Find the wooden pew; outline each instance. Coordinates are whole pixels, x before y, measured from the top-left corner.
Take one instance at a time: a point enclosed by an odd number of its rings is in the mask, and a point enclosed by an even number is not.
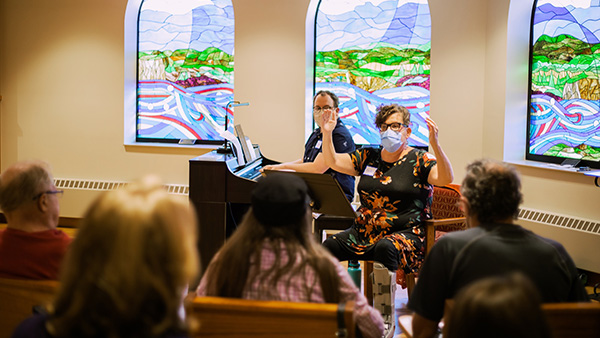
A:
[[[59,281],[35,280],[28,280],[0,278],[0,337],[10,337],[12,332],[20,322],[32,315],[32,307],[39,305],[45,305],[51,301],[59,285]]]
[[[545,314],[554,338],[567,338],[571,337],[586,338],[600,338],[600,303],[596,302],[589,303],[555,303],[543,304],[542,309]]]
[[[266,338],[273,337],[300,338],[355,337],[355,325],[353,317],[353,302],[339,304],[305,303],[274,301],[265,301],[212,297],[196,297],[191,300],[187,307],[191,323],[190,337],[214,338],[221,337],[262,337]]]
[[[548,303],[542,304],[542,310],[546,316],[553,338],[600,338],[600,302],[590,302],[588,303]],[[412,325],[412,315],[404,315],[398,317],[398,323],[407,338],[413,338]],[[447,322],[449,315],[453,308],[454,304],[453,300],[447,300],[445,304],[444,315],[444,322]]]

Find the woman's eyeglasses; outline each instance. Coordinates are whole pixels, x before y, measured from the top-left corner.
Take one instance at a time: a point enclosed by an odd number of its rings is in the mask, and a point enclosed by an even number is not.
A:
[[[402,131],[403,127],[408,127],[408,125],[400,123],[389,123],[391,124],[382,123],[380,127],[380,131],[385,131],[389,128],[388,127],[393,131],[397,131],[395,132]]]

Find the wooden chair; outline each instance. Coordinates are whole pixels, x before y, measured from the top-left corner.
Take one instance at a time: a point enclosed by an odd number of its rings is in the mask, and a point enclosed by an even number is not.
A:
[[[574,337],[581,338],[596,338],[600,337],[600,303],[596,302],[574,302],[572,303],[546,303],[542,304],[542,310],[546,316],[553,338],[570,338]],[[447,322],[449,315],[453,309],[454,303],[453,299],[448,299],[445,304],[444,313],[444,321]]]
[[[460,186],[456,184],[449,184],[445,186],[434,186],[434,191],[432,204],[431,208],[432,212],[432,219],[424,221],[426,232],[426,242],[425,255],[429,252],[436,240],[448,232],[466,229],[465,219],[458,205],[461,196],[460,191]],[[322,241],[322,234],[324,229],[344,230],[350,227],[355,219],[352,218],[323,215],[315,220],[314,229],[317,240]],[[369,274],[373,269],[372,262],[367,261],[363,266],[364,274],[365,295],[372,304],[372,295],[371,284],[368,279]],[[406,283],[409,297],[415,284],[416,280],[415,274],[411,274],[405,275],[403,270],[399,269],[396,275],[396,280],[398,284],[402,284],[402,280],[406,278]]]
[[[570,338],[574,337],[581,338],[596,338],[600,337],[600,303],[596,302],[590,302],[588,303],[550,303],[542,304],[542,310],[546,316],[553,338]],[[412,324],[412,315],[403,315],[398,318],[398,323],[406,337],[409,338],[413,337]],[[448,321],[449,315],[453,308],[454,303],[453,300],[446,300],[444,312],[444,322]]]
[[[596,338],[600,337],[600,303],[596,302],[588,303],[551,303],[542,305],[542,309],[545,314],[554,338],[568,338],[572,337],[585,338]]]
[[[10,279],[0,278],[0,337],[9,337],[18,324],[33,314],[32,310],[34,306],[40,305],[44,305],[50,302],[58,287],[59,281]]]
[[[428,254],[435,243],[439,238],[449,232],[466,229],[466,220],[458,204],[461,198],[460,189],[460,185],[454,184],[439,187],[434,185],[434,194],[431,208],[432,212],[432,219],[425,221],[426,240],[425,251],[425,256]],[[416,276],[413,272],[406,275],[407,292],[409,297],[416,282]],[[398,270],[397,275],[397,283],[400,283],[404,274],[404,270]]]
[[[354,303],[352,302],[338,304],[306,303],[275,301],[266,301],[213,297],[197,297],[188,302],[187,310],[191,323],[191,332],[190,337],[214,338],[221,337],[282,337],[293,338],[308,337],[312,338],[341,337],[355,337],[355,325],[353,317]]]

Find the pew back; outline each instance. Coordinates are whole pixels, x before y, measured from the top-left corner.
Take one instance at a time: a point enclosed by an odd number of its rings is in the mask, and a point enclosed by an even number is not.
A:
[[[596,338],[600,337],[600,303],[596,302],[588,303],[559,303],[543,304],[542,307],[554,337],[555,338],[580,337],[578,338]]]
[[[569,338],[573,337],[584,338],[600,338],[600,303],[596,302],[589,302],[587,303],[577,302],[571,303],[546,303],[542,304],[542,308],[553,336],[553,338]],[[454,300],[448,299],[445,304],[444,315],[444,321],[447,322],[450,313],[453,309],[454,305]]]
[[[59,285],[58,281],[12,279],[0,278],[0,337],[9,337],[18,324],[25,319],[32,315],[32,307],[39,305],[46,305],[51,301]]]
[[[355,326],[353,318],[353,302],[339,304],[305,303],[274,301],[265,301],[212,297],[195,297],[188,307],[188,313],[191,317],[191,332],[190,337],[201,337],[205,338],[218,337],[280,337],[293,338],[308,337],[312,338],[341,337],[355,337]],[[343,329],[338,326],[339,321],[343,322]]]

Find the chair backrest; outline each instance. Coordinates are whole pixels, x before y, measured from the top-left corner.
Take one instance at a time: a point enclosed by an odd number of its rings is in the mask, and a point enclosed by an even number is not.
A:
[[[463,214],[458,205],[461,196],[460,189],[460,185],[454,184],[449,184],[444,186],[434,186],[434,189],[432,205],[432,215],[434,219],[462,217]]]
[[[39,305],[45,305],[51,301],[59,285],[59,281],[10,279],[0,278],[0,337],[9,337],[18,324],[25,319],[32,315],[32,307]]]
[[[588,338],[596,338],[600,337],[600,303],[596,302],[588,303],[559,303],[543,304],[542,309],[545,314],[554,338],[565,338],[569,337]]]
[[[600,303],[596,302],[590,302],[586,303],[580,302],[574,303],[548,303],[542,304],[542,310],[546,316],[553,338],[569,338],[573,337],[584,338],[596,338],[600,337]],[[450,314],[454,306],[454,300],[448,299],[445,304],[444,315],[444,321],[447,322]]]
[[[322,338],[329,337],[355,337],[355,324],[353,318],[354,302],[336,304],[306,303],[275,301],[266,301],[213,297],[195,297],[188,306],[188,316],[191,316],[191,330],[190,337],[201,337],[205,338],[216,337],[286,337],[290,338],[299,337]]]

